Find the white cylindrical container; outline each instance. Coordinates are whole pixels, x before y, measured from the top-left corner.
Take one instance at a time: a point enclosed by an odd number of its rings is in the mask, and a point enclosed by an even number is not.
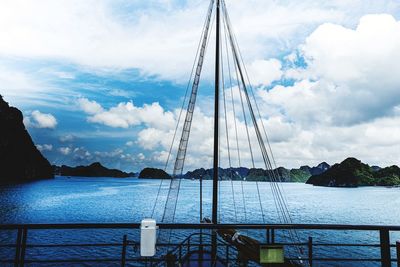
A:
[[[156,251],[156,245],[157,231],[158,227],[156,225],[156,221],[153,219],[143,219],[141,222],[141,229],[140,248],[140,252],[141,256],[146,257],[151,257],[155,255]]]

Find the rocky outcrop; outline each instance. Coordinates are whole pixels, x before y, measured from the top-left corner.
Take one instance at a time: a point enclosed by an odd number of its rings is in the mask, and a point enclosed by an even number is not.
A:
[[[400,168],[396,166],[392,166],[384,168],[371,167],[368,165],[363,163],[359,160],[354,158],[347,158],[342,162],[333,166],[325,172],[318,175],[314,175],[310,177],[306,183],[318,186],[345,187],[370,186],[395,186],[400,185]]]
[[[92,177],[108,177],[123,178],[132,177],[132,174],[128,173],[115,169],[109,169],[103,166],[98,162],[95,162],[88,166],[83,166],[71,167],[63,165],[61,167],[53,166],[56,175],[67,176]]]
[[[139,178],[146,179],[171,179],[171,176],[163,170],[154,168],[146,168],[142,170],[139,175]]]
[[[36,180],[53,178],[53,172],[51,166],[36,147],[33,142],[23,123],[23,116],[21,111],[14,107],[10,107],[7,102],[6,103],[0,95],[0,181],[1,184],[27,182]]]
[[[242,168],[229,168],[225,169],[221,168],[218,168],[219,179],[222,180],[238,180],[243,179],[240,177],[244,177],[248,175],[249,169],[241,167]],[[183,177],[183,178],[190,179],[200,179],[200,177],[204,180],[212,180],[213,178],[213,168],[209,169],[199,168],[201,169],[196,169],[192,171],[188,171]]]
[[[244,167],[236,168],[219,168],[219,180],[236,180],[259,181],[270,181],[271,177],[275,177],[277,179],[283,182],[306,182],[308,178],[312,177],[312,173],[321,173],[325,171],[331,166],[324,162],[315,167],[303,166],[298,169],[287,169],[283,167],[276,168],[273,172],[274,176],[273,176],[271,171],[259,168],[251,168],[249,169]],[[198,179],[201,177],[206,180],[212,179],[213,175],[213,169],[207,169],[201,168],[192,171],[188,171],[183,177],[187,179]]]

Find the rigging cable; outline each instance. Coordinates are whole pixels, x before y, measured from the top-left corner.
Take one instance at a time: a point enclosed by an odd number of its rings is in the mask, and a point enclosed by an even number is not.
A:
[[[199,40],[196,52],[195,58],[192,65],[190,76],[189,80],[187,84],[183,101],[180,110],[178,118],[174,132],[171,144],[169,148],[169,150],[166,162],[164,167],[164,171],[167,172],[167,170],[173,147],[175,142],[176,136],[181,120],[182,115],[186,101],[189,89],[192,79],[194,71],[199,54],[202,41],[207,23],[207,20],[205,20],[202,28],[202,32]],[[153,218],[156,207],[156,206],[158,202],[164,179],[161,179],[158,189],[155,202],[152,210],[151,217],[152,218]]]
[[[228,153],[229,170],[230,176],[230,181],[234,208],[235,220],[237,223],[237,217],[236,204],[234,191],[233,180],[233,176],[231,159],[230,146],[229,137],[227,109],[226,106],[225,81],[224,72],[223,51],[223,42],[221,42],[221,52],[222,50],[221,56],[221,60],[222,86],[223,100],[224,116],[225,124],[226,138]],[[228,50],[228,47],[226,47],[226,50]],[[225,33],[225,38],[226,36],[226,31]]]
[[[209,31],[213,8],[214,4],[214,0],[211,0],[208,11],[206,21],[206,25],[203,36],[202,43],[192,87],[190,98],[186,114],[182,132],[174,167],[173,176],[171,180],[163,215],[162,220],[164,222],[173,222],[175,216],[177,200],[179,194],[181,177],[177,178],[177,174],[182,175],[186,153],[190,132],[193,115],[197,94],[198,87],[201,73],[203,65],[205,52],[208,44]]]
[[[250,80],[240,49],[238,49],[239,55],[246,75],[247,81],[249,85],[250,91],[253,98],[253,101],[256,107],[256,110],[265,136],[270,153],[271,159],[268,159],[272,172],[276,178],[278,182],[282,182],[281,175],[278,173],[277,168],[276,162],[273,154],[269,140],[261,115],[256,98],[254,92],[253,88],[251,84]],[[284,188],[277,184],[280,190],[281,197],[283,198],[285,205],[286,203],[285,208],[287,211],[288,218],[290,223],[293,223],[293,221],[287,205],[287,200]],[[296,236],[299,241],[298,233],[295,230],[294,233]],[[238,47],[237,41],[235,35],[234,37],[237,47]]]
[[[239,48],[239,53],[242,64],[246,75],[252,97],[253,97],[253,101],[256,107],[256,110],[266,139],[268,148],[269,148],[271,160],[269,157],[268,160],[273,174],[276,178],[275,179],[279,182],[282,182],[281,175],[278,173],[277,168],[276,162],[273,154],[269,140],[261,115],[256,98],[254,92],[253,88],[250,81],[246,66],[245,66],[243,58]],[[283,203],[285,203],[285,207],[290,224],[294,222],[293,221],[290,213],[288,208],[286,195],[283,186],[281,187],[278,183],[276,184],[280,191],[281,196],[283,200]],[[291,234],[295,236],[296,237],[291,239],[295,240],[300,241],[297,231],[293,230],[290,230]],[[298,247],[299,251],[303,254],[303,248],[299,246]],[[237,41],[235,37],[235,39],[237,45]]]
[[[241,160],[240,153],[238,130],[236,118],[235,104],[234,100],[233,89],[233,85],[232,81],[230,65],[229,56],[227,56],[228,58],[228,64],[230,81],[231,89],[231,99],[233,110],[235,130],[236,143],[237,147],[238,159],[239,167],[241,167]],[[244,213],[244,221],[247,221],[247,214],[245,197],[243,180],[240,174],[239,173],[241,190],[242,197],[242,201]],[[226,37],[227,27],[226,22],[224,17],[223,20],[225,31],[225,37]],[[239,93],[240,95],[240,85],[238,82],[238,87]],[[237,76],[236,67],[235,69],[236,76]],[[227,37],[224,41],[227,42]],[[229,51],[227,48],[228,53],[229,55]],[[245,117],[245,113],[243,113],[244,115]],[[247,124],[246,122],[246,126],[247,128]],[[250,150],[251,152],[251,147]]]
[[[254,118],[254,113],[252,109],[251,104],[249,101],[246,85],[243,77],[243,73],[241,67],[238,57],[236,46],[233,40],[233,35],[230,31],[230,38],[233,54],[234,52],[234,58],[236,65],[236,70],[239,72],[240,76],[240,80],[238,76],[237,78],[239,83],[239,81],[243,82],[241,83],[243,87],[243,92],[246,98],[247,103],[249,107],[251,118],[253,122],[257,137],[264,161],[265,165],[266,163],[267,170],[271,168],[268,165],[268,155],[264,152],[265,148],[260,137],[258,126],[256,121]],[[287,222],[287,216],[285,212],[281,198],[280,199],[279,194],[277,191],[276,185],[277,184],[273,183],[272,184],[273,195],[277,196],[276,198],[278,205],[279,209],[284,220],[284,222]],[[228,30],[230,30],[230,29],[229,19],[228,22]],[[225,14],[227,15],[226,11]]]
[[[243,90],[245,94],[247,102],[249,107],[250,113],[254,126],[257,137],[267,170],[269,169],[271,174],[271,178],[273,181],[272,185],[273,193],[277,198],[278,202],[284,221],[289,222],[291,221],[290,213],[289,212],[287,206],[285,202],[286,199],[282,196],[282,193],[278,184],[277,185],[277,180],[270,160],[260,131],[252,108],[250,99],[246,88],[245,81],[242,70],[241,71],[238,55],[236,48],[237,42],[235,46],[234,39],[231,37],[234,36],[231,31],[229,18],[225,9],[224,14],[228,23],[228,28],[230,35],[231,45],[233,50],[234,56],[235,61],[240,73],[241,79],[243,86]],[[292,240],[295,240],[292,234],[290,230],[290,235],[292,236]],[[225,5],[224,0],[222,5]],[[296,232],[297,239],[298,237]]]
[[[240,50],[238,44],[237,40],[234,34],[233,33],[233,38],[237,48],[238,53],[244,69],[250,89],[251,94],[252,92],[253,99],[255,103],[256,109],[258,113],[262,127],[263,127],[264,133],[266,136],[266,133],[264,125],[258,106],[250,81],[246,66],[245,66],[243,58]],[[275,168],[274,168],[268,155],[268,153],[266,153],[268,163],[272,171],[271,173],[274,175],[274,180],[275,178],[278,182],[282,182],[281,177],[277,171],[276,170],[276,165],[268,138],[267,137],[268,146],[275,165]],[[283,188],[280,188],[279,184],[276,184],[279,190],[280,197],[282,197],[284,201],[282,202],[286,205],[285,206],[286,211],[291,223],[292,223],[292,220],[291,220],[289,211],[286,203],[287,201],[284,194],[281,193],[284,191]],[[262,137],[261,136],[261,140],[264,144]]]
[[[226,9],[224,14],[226,18],[230,39],[232,49],[235,62],[236,70],[237,71],[241,74],[241,80],[237,75],[238,84],[240,80],[241,82],[242,80],[243,90],[247,98],[247,92],[246,87],[242,74],[242,72],[238,58],[235,44],[233,40],[233,35],[230,28],[230,23],[228,15],[226,11]],[[267,160],[267,156],[264,152],[265,147],[262,146],[264,145],[260,142],[259,135],[258,127],[256,122],[253,118],[253,116],[252,117],[253,123],[255,127],[257,137],[260,147],[262,151],[262,155],[264,159],[267,169],[271,169],[269,168]],[[282,206],[282,203],[279,197],[277,197],[277,202],[279,209],[281,212],[285,222],[287,221],[285,211]],[[276,192],[275,183],[272,183],[273,195],[279,196]],[[249,106],[250,114],[253,115],[251,105],[251,103]],[[248,103],[249,105],[249,101],[247,101]],[[248,100],[248,98],[245,99]]]
[[[230,61],[229,51],[227,41],[227,35],[226,22],[223,16],[224,31],[225,35],[225,42],[227,54],[227,61],[229,77],[230,85],[230,93],[232,106],[233,116],[234,125],[235,131],[235,135],[237,154],[238,162],[238,166],[241,167],[241,163],[240,150],[239,143],[238,130],[236,118],[236,111],[233,91],[233,85],[231,72]],[[243,180],[239,172],[237,172],[237,176],[238,175],[240,179],[242,198],[242,200],[244,212],[245,221],[247,221],[247,216],[244,192],[243,184]]]

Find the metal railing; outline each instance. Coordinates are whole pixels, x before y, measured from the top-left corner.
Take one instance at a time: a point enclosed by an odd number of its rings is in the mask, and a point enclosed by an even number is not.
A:
[[[157,255],[152,258],[141,258],[138,252],[139,240],[135,234],[134,241],[129,241],[125,231],[139,231],[141,224],[119,223],[88,223],[86,224],[26,224],[0,225],[0,238],[2,232],[12,232],[15,237],[14,242],[0,243],[0,266],[23,266],[30,263],[36,266],[42,264],[54,264],[87,263],[97,267],[99,263],[125,266],[131,264],[135,266],[145,263],[163,263],[168,264],[168,259],[164,256],[168,252],[175,255],[174,261],[182,263],[186,259],[185,255],[200,248],[206,251],[209,246],[209,233],[220,230],[233,229],[244,231],[262,232],[265,238],[265,244],[274,244],[283,245],[287,248],[294,247],[303,247],[306,252],[307,257],[302,257],[302,261],[309,266],[326,263],[344,266],[363,262],[373,263],[377,266],[387,267],[395,265],[400,266],[400,242],[390,242],[390,235],[395,232],[400,233],[400,226],[352,225],[310,224],[185,224],[158,224],[160,230],[167,229],[182,233],[182,239],[169,243],[157,243],[157,251],[163,251],[163,255]],[[32,243],[29,237],[36,231],[43,230],[48,231],[65,230],[64,234],[71,230],[88,230],[92,231],[100,230],[119,231],[120,237],[119,242],[98,243],[100,242],[79,242],[73,243],[69,242],[57,243]],[[40,259],[30,258],[27,252],[33,249],[75,249],[91,248],[93,252],[106,248],[118,248],[118,253],[112,257],[92,258],[88,257],[82,258],[67,258],[57,259],[50,258]],[[330,231],[373,232],[379,234],[376,242],[371,243],[319,242],[319,234]],[[371,248],[379,250],[378,257],[365,257],[369,255],[342,257],[338,255],[320,256],[315,250],[319,248],[333,248],[339,248],[344,251],[349,248],[356,249]],[[293,229],[307,232],[304,242],[296,243],[285,243],[275,238],[279,233]],[[220,250],[225,250],[226,254],[220,257],[221,262],[227,263],[236,262],[237,252],[232,244],[219,240],[218,245]],[[287,260],[299,260],[294,257]],[[206,232],[200,236],[199,231]],[[194,241],[194,237],[202,237]],[[7,254],[5,250],[14,252]]]

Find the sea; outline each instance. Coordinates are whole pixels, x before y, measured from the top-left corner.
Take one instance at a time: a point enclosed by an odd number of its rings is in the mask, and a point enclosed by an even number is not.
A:
[[[53,179],[0,187],[0,224],[30,224],[43,223],[47,224],[70,223],[138,223],[145,218],[153,218],[160,222],[162,217],[169,186],[169,180],[126,178],[115,178],[57,177]],[[366,225],[400,225],[400,188],[374,187],[344,188],[320,187],[299,183],[281,183],[280,187],[285,198],[292,222],[300,224],[343,224]],[[136,243],[140,242],[138,230],[31,230],[27,235],[26,266],[119,266],[120,262],[96,263],[70,263],[60,264],[39,262],[48,260],[85,258],[98,259],[102,258],[119,259],[121,255],[121,247],[37,247],[33,245],[54,244],[91,243],[121,243],[124,234],[128,234],[128,239]],[[277,211],[270,183],[263,182],[219,181],[219,222],[224,223],[281,223],[281,217]],[[198,223],[200,219],[200,185],[198,180],[182,180],[175,215],[175,222],[184,223]],[[353,244],[358,243],[379,244],[379,232],[359,231],[297,231],[299,242],[306,242],[311,235],[314,243],[340,243]],[[317,258],[349,258],[380,258],[380,247],[347,247],[321,246],[314,248],[313,255]],[[10,230],[0,230],[0,248],[1,266],[14,266],[6,261],[14,258],[15,250],[5,245],[15,244],[17,233]],[[212,181],[203,181],[203,217],[211,217]],[[314,266],[380,266],[380,262],[332,262],[314,261]],[[243,230],[242,234],[248,235],[262,242],[266,242],[264,233]],[[277,231],[277,241],[290,242],[287,233]],[[400,233],[391,232],[390,237],[393,244],[400,239]],[[175,234],[174,238],[184,238],[185,233]],[[397,252],[392,248],[391,254],[394,258]]]

